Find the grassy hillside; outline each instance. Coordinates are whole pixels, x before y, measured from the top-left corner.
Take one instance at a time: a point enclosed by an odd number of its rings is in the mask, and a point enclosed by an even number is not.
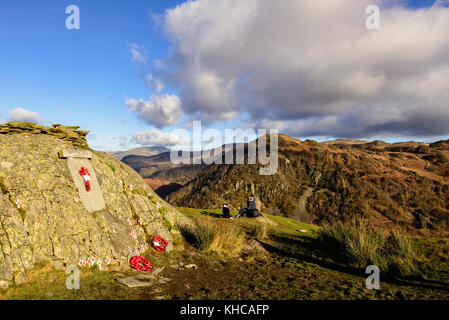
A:
[[[254,192],[262,201],[267,212],[306,222],[321,223],[335,219],[343,220],[355,216],[363,216],[373,222],[388,228],[403,226],[411,233],[424,235],[449,236],[449,144],[445,141],[429,144],[411,142],[390,144],[381,141],[348,143],[340,141],[321,143],[313,141],[300,141],[284,135],[279,135],[279,171],[273,176],[260,176],[258,165],[209,165],[199,171],[194,179],[175,192],[169,195],[167,199],[170,203],[178,206],[220,208],[223,202],[228,202],[236,209],[244,205],[247,194]]]
[[[449,299],[449,241],[445,239],[422,237],[410,237],[422,255],[420,263],[420,273],[412,277],[387,277],[382,272],[380,290],[368,290],[365,286],[366,275],[363,268],[340,262],[325,251],[319,241],[320,227],[299,222],[288,218],[270,215],[266,215],[268,223],[249,218],[231,219],[222,219],[220,210],[178,208],[184,215],[193,219],[202,219],[211,224],[228,224],[241,229],[247,243],[260,245],[242,247],[240,253],[220,252],[209,249],[200,250],[194,243],[186,241],[185,250],[161,254],[151,249],[143,253],[156,268],[165,267],[149,287],[131,289],[120,284],[115,280],[117,273],[113,271],[100,271],[95,268],[81,269],[80,290],[67,290],[64,285],[66,274],[62,271],[55,271],[49,266],[40,266],[31,272],[31,280],[28,284],[15,285],[5,292],[0,291],[0,299]],[[131,270],[121,273],[125,276],[138,274]],[[234,238],[224,239],[231,246],[235,244]],[[179,267],[194,263],[196,268]]]

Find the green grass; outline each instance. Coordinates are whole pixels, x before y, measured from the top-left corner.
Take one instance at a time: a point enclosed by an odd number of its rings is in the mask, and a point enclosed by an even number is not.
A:
[[[2,177],[0,177],[0,189],[4,195],[8,194],[8,190],[6,184],[4,182]]]
[[[279,234],[298,235],[298,230],[306,230],[307,232],[302,234],[307,237],[316,237],[319,227],[307,224],[291,219],[284,217],[267,214],[262,214],[267,218],[271,220],[276,224],[275,226],[269,225],[267,227],[267,232],[270,233]],[[198,217],[211,216],[219,219],[222,215],[222,209],[198,209],[182,207],[177,207],[178,210],[187,217]],[[233,219],[234,222],[239,224],[246,229],[250,231],[256,226],[261,224],[259,221],[252,218],[242,217],[243,218]],[[233,218],[239,212],[234,210],[230,212]]]
[[[147,196],[147,192],[142,188],[133,188],[131,192],[135,194],[137,194],[143,196]]]
[[[106,163],[106,164],[112,171],[114,174],[116,171],[115,165],[114,167],[112,164],[109,163]]]
[[[96,267],[80,267],[80,289],[74,289],[70,290],[66,288],[65,281],[69,275],[62,271],[56,270],[48,264],[38,264],[34,269],[27,272],[30,279],[27,283],[18,285],[14,284],[10,286],[7,291],[0,290],[0,300],[128,300],[153,299],[160,294],[158,285],[148,288],[129,288],[120,284],[116,280],[117,277],[114,272],[101,271]],[[120,273],[127,276],[136,274],[131,270]],[[162,261],[158,261],[160,266]],[[153,258],[152,262],[155,262]]]
[[[25,221],[27,213],[27,211],[25,210],[26,209],[20,208],[18,210],[21,217],[22,221]]]
[[[405,236],[396,232],[392,236],[378,235],[375,231],[365,240],[363,249],[354,242],[352,249],[352,254],[363,258],[353,263],[336,258],[335,254],[329,253],[329,249],[320,240],[323,234],[323,227],[308,224],[284,217],[263,214],[278,225],[267,225],[267,234],[266,241],[280,244],[289,254],[304,258],[335,269],[346,269],[350,272],[357,272],[364,275],[364,269],[372,260],[383,266],[384,271],[393,276],[399,275],[406,277],[431,280],[436,282],[449,281],[449,239]],[[221,209],[209,210],[178,207],[179,211],[189,217],[214,216],[221,217]],[[247,231],[247,237],[256,237],[254,231],[260,223],[254,219],[248,218],[231,219]],[[376,237],[384,238],[383,247],[383,252],[377,252],[365,254],[365,250],[369,251],[373,244],[382,240]],[[369,254],[377,259],[369,259]],[[297,232],[304,229],[305,233]],[[380,248],[379,242],[375,247]],[[237,214],[234,210],[231,215]],[[387,256],[386,260],[382,255]]]
[[[157,200],[156,202],[154,195],[147,195],[148,199],[154,204],[157,204]]]
[[[268,225],[266,243],[278,243],[283,248],[279,254],[274,253],[267,258],[254,258],[244,257],[244,261],[217,262],[217,258],[213,256],[203,256],[205,267],[198,272],[197,286],[190,292],[186,292],[179,286],[172,285],[176,299],[346,299],[388,299],[447,299],[449,295],[447,288],[449,283],[444,277],[449,275],[449,239],[430,239],[422,237],[407,237],[408,241],[412,241],[414,245],[423,248],[433,254],[433,258],[423,255],[420,262],[429,267],[431,272],[426,273],[427,279],[404,278],[400,281],[391,281],[382,277],[380,290],[368,290],[365,286],[366,275],[364,269],[354,268],[346,264],[333,261],[322,249],[319,238],[322,228],[281,217],[264,215],[278,224],[276,226]],[[221,210],[208,210],[185,208],[177,208],[188,217],[208,217],[215,220],[226,220],[221,218]],[[248,230],[247,237],[255,237],[254,229],[258,223],[255,219],[241,218],[226,221],[234,223]],[[391,239],[390,247],[399,247],[404,246],[402,237],[398,236]],[[402,248],[397,251],[407,253],[406,249]],[[196,283],[191,277],[188,283]],[[299,233],[298,230],[306,230],[306,233]],[[180,279],[180,283],[186,280]]]
[[[268,237],[267,232],[267,228],[268,230],[267,224],[258,224],[253,227],[253,229],[252,236],[256,239],[263,240],[267,238]]]
[[[233,255],[238,254],[242,250],[245,238],[244,237],[244,233],[241,227],[231,221],[222,219],[216,219],[209,217],[195,217],[193,220],[193,226],[186,226],[182,227],[181,231],[185,238],[201,251],[207,252],[208,251]]]
[[[359,219],[342,222],[338,221],[326,224],[322,227],[319,233],[319,241],[324,251],[330,256],[337,261],[349,264],[359,268],[365,268],[369,265],[377,265],[383,273],[392,276],[410,276],[419,274],[418,261],[421,252],[414,246],[412,241],[409,237],[398,231],[394,231],[389,235],[383,230],[377,227],[370,226],[367,220]]]
[[[163,219],[163,223],[164,225],[168,230],[170,232],[172,231],[173,227],[169,220],[164,217]]]
[[[103,271],[93,268],[81,268],[81,277],[80,290],[66,290],[65,285],[66,274],[62,271],[57,271],[46,265],[37,265],[34,270],[27,272],[31,276],[29,283],[13,286],[5,292],[0,292],[0,299],[153,299],[160,295],[176,299],[431,299],[449,299],[449,239],[421,237],[407,237],[423,255],[417,257],[423,273],[419,278],[404,277],[399,280],[387,279],[381,274],[381,290],[368,290],[365,286],[366,275],[363,268],[359,268],[334,260],[322,247],[319,238],[321,227],[306,224],[286,218],[268,215],[264,215],[276,224],[263,227],[258,220],[249,218],[231,219],[221,219],[221,210],[178,208],[187,217],[203,220],[224,230],[229,225],[241,230],[243,237],[249,239],[257,238],[267,246],[268,255],[249,255],[243,254],[239,256],[225,255],[215,250],[213,241],[204,239],[210,249],[202,250],[198,246],[185,243],[185,250],[175,251],[162,254],[151,248],[142,254],[157,268],[164,266],[163,276],[173,280],[166,284],[155,284],[151,287],[130,289],[118,283],[114,272]],[[198,269],[186,269],[182,271],[169,267],[180,262],[197,264]],[[403,238],[391,239],[390,247],[403,247]],[[133,270],[130,269],[120,272],[126,276],[136,274]],[[220,242],[232,245],[232,240],[223,238]],[[189,290],[185,290],[185,285],[190,286]],[[305,234],[297,230],[306,230]],[[264,227],[266,234],[262,237]],[[398,250],[405,253],[405,249]]]

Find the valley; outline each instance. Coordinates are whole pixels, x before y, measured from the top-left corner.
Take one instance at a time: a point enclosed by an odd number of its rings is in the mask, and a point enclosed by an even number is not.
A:
[[[374,223],[390,229],[399,226],[406,228],[411,234],[448,236],[449,223],[449,141],[441,141],[430,143],[409,142],[397,143],[388,143],[381,141],[336,140],[319,143],[311,140],[302,141],[283,135],[279,135],[279,171],[271,176],[262,176],[258,174],[259,165],[217,165],[172,165],[169,160],[169,152],[150,157],[134,156],[122,160],[140,173],[159,195],[173,205],[200,208],[220,208],[225,201],[237,210],[244,204],[246,196],[250,193],[254,193],[262,200],[264,212],[295,219],[300,221],[318,224],[327,221],[348,219],[354,216],[364,216]]]

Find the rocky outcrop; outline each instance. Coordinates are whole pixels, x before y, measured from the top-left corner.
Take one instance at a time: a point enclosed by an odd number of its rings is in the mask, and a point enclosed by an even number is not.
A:
[[[159,198],[135,171],[106,153],[93,151],[90,161],[102,190],[106,208],[97,212],[89,213],[83,205],[67,165],[67,160],[59,157],[58,153],[62,150],[80,150],[88,148],[85,138],[86,132],[74,127],[65,127],[61,126],[45,127],[29,123],[11,122],[0,127],[0,281],[3,287],[13,281],[20,283],[26,281],[27,270],[42,261],[51,261],[54,266],[61,269],[84,260],[95,258],[96,262],[101,261],[103,269],[107,267],[107,261],[111,266],[122,268],[128,266],[128,257],[144,250],[152,236],[159,235],[168,240],[168,251],[183,244],[176,225],[189,222],[177,210]]]
[[[85,148],[89,148],[87,142],[85,138],[89,132],[84,130],[77,130],[80,128],[77,126],[63,126],[55,123],[52,127],[42,126],[35,123],[15,121],[0,125],[0,134],[12,135],[23,134],[41,134],[53,136],[61,140],[69,142],[74,146]]]

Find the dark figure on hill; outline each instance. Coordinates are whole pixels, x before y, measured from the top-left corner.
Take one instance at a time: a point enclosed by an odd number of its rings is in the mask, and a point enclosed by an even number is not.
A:
[[[223,214],[223,218],[228,218],[232,217],[230,215],[230,210],[227,204],[223,204],[222,212]]]
[[[244,207],[240,210],[236,217],[238,218],[244,215],[245,215],[248,217],[256,217],[261,216],[260,212],[258,208],[258,204],[256,204],[256,198],[252,193],[251,196],[248,197],[247,204],[246,208]]]

